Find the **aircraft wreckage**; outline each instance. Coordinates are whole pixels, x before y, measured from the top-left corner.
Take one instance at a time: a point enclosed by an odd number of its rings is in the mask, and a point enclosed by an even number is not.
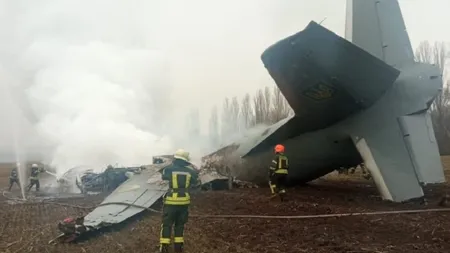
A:
[[[233,176],[244,181],[264,182],[273,146],[279,143],[286,145],[286,153],[290,159],[290,169],[289,180],[294,183],[310,181],[342,167],[352,167],[364,163],[371,175],[383,199],[399,202],[423,196],[422,184],[445,182],[442,167],[429,113],[430,106],[442,88],[441,72],[434,66],[415,62],[412,49],[398,2],[394,0],[347,0],[346,40],[312,21],[303,31],[282,40],[267,49],[262,55],[262,61],[296,114],[254,134],[246,137],[203,158],[212,170],[200,171],[202,183],[226,179],[218,170],[230,170]],[[123,221],[148,208],[161,198],[168,188],[161,179],[159,172],[171,159],[161,158],[159,162],[132,176],[111,193],[99,206],[86,216],[75,220],[69,219],[60,224],[61,232],[70,227],[66,234],[94,230]]]
[[[290,164],[289,182],[302,183],[310,181],[343,167],[348,168],[363,163],[370,173],[383,199],[399,202],[423,197],[423,184],[446,182],[428,108],[442,89],[442,77],[438,68],[428,64],[415,62],[412,48],[397,0],[347,0],[346,40],[313,21],[302,31],[278,42],[265,51],[261,58],[266,68],[296,114],[262,130],[259,134],[246,137],[210,155],[222,157],[237,178],[252,181],[265,181],[267,162],[271,160],[273,146],[280,143],[285,145]]]
[[[64,242],[69,242],[77,239],[80,235],[113,225],[118,224],[135,215],[149,208],[167,192],[168,188],[167,182],[163,181],[161,177],[161,173],[162,169],[171,163],[173,158],[172,156],[161,156],[154,157],[152,165],[138,167],[120,168],[116,168],[100,173],[94,173],[83,167],[78,167],[73,169],[66,173],[64,183],[71,179],[80,180],[84,182],[77,185],[84,194],[88,191],[83,191],[88,185],[94,192],[117,187],[104,200],[104,201],[91,212],[84,217],[72,218],[68,218],[58,224],[58,229],[63,233],[57,239]],[[199,171],[199,178],[204,188],[211,189],[215,186],[221,187],[228,186],[229,177],[219,173],[207,166],[203,166]],[[111,184],[105,185],[105,178],[109,178]],[[126,174],[125,180],[122,180]]]

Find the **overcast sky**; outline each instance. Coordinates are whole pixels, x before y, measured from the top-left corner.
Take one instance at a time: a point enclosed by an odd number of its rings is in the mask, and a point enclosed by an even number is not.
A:
[[[248,12],[247,16],[240,14],[236,15],[241,19],[233,20],[232,15],[240,10],[232,10],[237,6],[233,4],[216,5],[216,1],[208,1],[221,11],[212,13],[216,17],[211,20],[232,19],[225,22],[214,22],[198,25],[207,19],[208,13],[198,12],[196,18],[185,20],[184,25],[189,33],[184,36],[194,38],[205,29],[212,32],[204,36],[223,37],[222,44],[209,45],[206,49],[212,52],[196,59],[189,58],[185,61],[193,61],[191,65],[179,64],[184,67],[177,70],[176,83],[183,83],[183,88],[177,90],[181,93],[187,93],[191,90],[201,90],[208,94],[208,98],[202,99],[200,103],[206,103],[211,102],[220,103],[222,96],[241,96],[247,92],[252,92],[256,89],[273,83],[262,64],[259,57],[263,50],[275,42],[301,30],[312,20],[319,22],[326,18],[322,24],[339,35],[344,36],[346,0],[283,0],[278,1],[269,8],[263,7],[259,10],[250,11],[253,1],[242,1],[241,12]],[[414,50],[422,40],[441,41],[450,41],[450,17],[447,12],[450,8],[450,0],[399,0],[413,48]],[[189,13],[189,6],[184,6],[181,12]],[[194,104],[198,104],[197,98],[192,98]],[[198,29],[187,29],[195,25]],[[198,5],[189,5],[193,8],[198,8]],[[229,29],[221,29],[221,24]],[[213,28],[219,28],[213,32]]]
[[[278,18],[275,18],[276,14],[267,17],[273,28],[261,43],[255,43],[255,50],[245,56],[244,60],[256,66],[260,65],[259,74],[263,76],[264,82],[246,82],[246,80],[251,79],[253,73],[246,74],[242,74],[246,69],[237,70],[232,76],[236,76],[235,82],[230,82],[230,87],[209,87],[210,94],[218,94],[238,95],[243,91],[250,91],[271,81],[266,73],[264,68],[260,62],[259,55],[267,46],[276,41],[301,30],[312,20],[319,22],[325,18],[327,19],[322,24],[339,35],[344,36],[345,20],[345,0],[320,0],[316,1],[302,0],[284,0],[278,1]],[[409,33],[413,49],[415,49],[422,40],[450,41],[450,15],[448,14],[450,9],[450,1],[446,0],[399,0],[402,9],[407,29]],[[238,76],[236,72],[242,73]],[[253,58],[249,59],[251,55]]]
[[[56,139],[62,141],[71,136],[73,140],[66,148],[79,145],[75,141],[81,138],[93,139],[86,132],[95,137],[102,131],[94,128],[108,121],[121,126],[133,126],[127,136],[131,146],[140,141],[135,139],[141,129],[145,130],[142,137],[148,141],[162,115],[161,110],[171,97],[173,105],[163,113],[173,118],[163,127],[159,126],[158,131],[173,127],[168,134],[184,135],[185,119],[178,120],[175,116],[184,115],[193,107],[200,108],[204,129],[212,106],[221,105],[224,98],[235,96],[242,97],[246,92],[254,93],[257,89],[274,83],[260,60],[261,53],[270,45],[303,29],[312,20],[318,22],[327,19],[321,24],[343,37],[345,24],[345,0],[132,0],[0,0],[0,83],[9,85],[16,83],[28,88],[27,94],[36,113],[42,128],[50,134],[61,131]],[[450,41],[449,0],[399,0],[414,49],[422,40],[441,41]],[[7,124],[0,124],[0,146],[11,142]],[[5,101],[0,101],[0,113],[7,114]],[[111,140],[116,136],[111,130],[111,136],[103,136],[104,140]],[[118,140],[114,145],[103,142],[106,148],[125,142]],[[85,129],[76,126],[83,119]]]

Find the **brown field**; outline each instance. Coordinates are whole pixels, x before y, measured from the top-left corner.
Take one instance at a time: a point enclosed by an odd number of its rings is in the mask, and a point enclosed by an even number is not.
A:
[[[362,216],[335,218],[321,218],[301,220],[263,219],[225,219],[191,218],[187,226],[186,237],[186,253],[212,253],[237,252],[243,253],[314,252],[320,253],[331,252],[371,253],[392,252],[437,252],[441,253],[450,252],[450,213],[401,214],[378,216]],[[349,176],[341,176],[331,175],[308,186],[290,189],[288,193],[290,201],[283,203],[269,199],[268,189],[235,189],[231,191],[211,192],[202,192],[194,196],[191,213],[196,214],[237,214],[292,215],[339,213],[387,210],[437,208],[439,200],[447,190],[448,186],[435,186],[427,189],[428,205],[387,203],[380,200],[376,191],[370,181],[361,181],[356,174]],[[69,216],[85,215],[90,209],[69,207],[50,204],[25,204],[10,205],[0,194],[0,252],[16,253],[21,252],[64,252],[68,253],[75,252],[155,252],[158,244],[160,216],[148,212],[120,228],[109,231],[82,243],[72,244],[49,245],[48,241],[58,234],[56,226],[57,222]],[[84,206],[91,206],[100,202],[102,198],[64,200],[64,202]],[[0,187],[7,186],[9,171],[4,165],[0,170]],[[445,168],[450,168],[450,157],[443,157]],[[17,188],[13,193],[18,195]]]

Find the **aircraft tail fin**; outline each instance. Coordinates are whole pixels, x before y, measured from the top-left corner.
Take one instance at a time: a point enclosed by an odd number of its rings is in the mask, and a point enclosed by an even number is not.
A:
[[[394,67],[401,65],[408,62],[414,62],[414,55],[408,34],[405,25],[399,4],[397,0],[347,0],[346,30],[345,35],[346,39]]]
[[[363,159],[365,165],[369,171],[383,199],[399,202],[405,201],[414,198],[421,198],[424,194],[418,179],[401,133],[397,122],[393,121],[382,130],[384,131],[375,132],[367,130],[361,135],[353,137],[356,147]]]
[[[398,118],[399,123],[402,131],[406,146],[410,155],[413,165],[420,183],[425,184],[441,183],[445,182],[445,177],[443,167],[440,159],[439,152],[431,120],[430,112],[427,111],[419,113],[403,116]]]
[[[366,166],[369,170],[378,188],[383,199],[392,200],[398,202],[423,197],[424,194],[421,186],[431,183],[440,183],[445,182],[445,178],[431,122],[430,116],[426,110],[422,112],[399,117],[395,119],[384,120],[382,129],[375,131],[369,127],[365,127],[356,135],[352,136],[357,149],[363,159]],[[371,120],[381,122],[384,118],[374,118]]]

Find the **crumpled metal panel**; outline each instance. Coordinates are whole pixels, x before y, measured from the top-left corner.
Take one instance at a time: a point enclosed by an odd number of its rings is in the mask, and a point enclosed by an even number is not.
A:
[[[204,184],[212,182],[218,180],[228,180],[228,177],[223,176],[219,174],[217,172],[214,174],[206,173],[204,174],[200,174],[199,177],[201,181],[202,184]]]
[[[95,229],[113,224],[120,223],[133,216],[143,211],[144,209],[130,206],[114,204],[107,205],[107,203],[125,203],[132,204],[149,208],[152,205],[166,193],[168,189],[168,183],[162,180],[160,170],[171,163],[173,159],[165,158],[165,163],[149,165],[139,174],[134,175],[122,184],[107,197],[105,199],[100,206],[84,217],[84,225]],[[215,180],[223,180],[228,178],[217,173],[214,169],[208,168],[204,168],[199,170],[199,176],[202,183],[209,183]]]
[[[84,225],[97,228],[110,224],[114,224],[119,223],[143,211],[143,209],[124,205],[110,204],[112,205],[104,205],[104,204],[117,202],[133,204],[145,207],[149,207],[165,194],[168,189],[168,185],[161,178],[161,174],[157,171],[161,168],[167,165],[167,163],[155,165],[148,169],[143,171],[139,174],[134,175],[115,190],[100,204],[103,204],[84,217]]]

